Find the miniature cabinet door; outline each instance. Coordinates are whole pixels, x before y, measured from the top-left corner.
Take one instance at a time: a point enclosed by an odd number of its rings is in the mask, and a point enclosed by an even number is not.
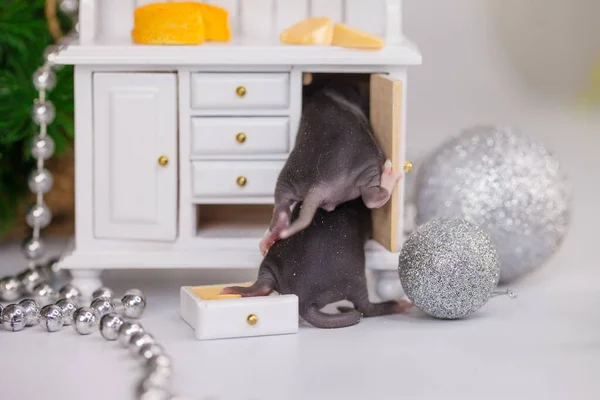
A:
[[[177,217],[177,119],[176,76],[172,73],[95,73],[93,78],[94,174],[93,184],[94,198],[94,234],[98,238],[170,241],[176,239]]]
[[[375,135],[387,159],[391,160],[393,171],[400,171],[401,167],[400,162],[401,125],[402,97],[402,82],[386,75],[380,74],[372,74],[370,85],[370,117]],[[399,191],[398,184],[393,191],[390,199],[382,208],[372,209],[373,239],[392,252],[398,252],[400,206]]]

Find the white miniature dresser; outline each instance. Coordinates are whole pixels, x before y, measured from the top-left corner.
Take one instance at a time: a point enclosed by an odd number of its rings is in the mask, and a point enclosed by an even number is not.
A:
[[[401,26],[401,0],[232,0],[208,1],[229,9],[233,37],[229,43],[207,43],[197,46],[153,46],[133,44],[130,37],[135,7],[149,2],[137,0],[80,0],[80,40],[58,56],[58,63],[75,65],[76,232],[72,248],[62,257],[62,266],[72,271],[76,285],[86,292],[100,286],[99,273],[104,269],[129,268],[258,268],[262,258],[257,245],[270,221],[276,178],[294,144],[302,107],[303,73],[358,73],[371,75],[372,122],[385,150],[398,169],[405,163],[407,66],[421,64],[420,50],[403,36]],[[397,272],[398,253],[402,244],[404,185],[401,180],[388,206],[374,213],[376,238],[367,245],[367,266],[378,274],[377,292],[383,299],[396,295],[400,287]],[[278,32],[309,16],[325,16],[386,38],[387,44],[382,50],[370,51],[328,47],[280,45]]]

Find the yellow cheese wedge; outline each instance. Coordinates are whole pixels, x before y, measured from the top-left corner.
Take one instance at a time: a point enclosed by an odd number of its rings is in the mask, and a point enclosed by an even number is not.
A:
[[[332,45],[341,47],[365,49],[380,49],[385,45],[385,41],[380,37],[351,27],[341,23],[339,23],[334,26],[333,32]]]
[[[281,32],[280,37],[280,41],[285,44],[300,45],[330,45],[333,37],[333,29],[332,20],[327,17],[311,17],[295,24]]]

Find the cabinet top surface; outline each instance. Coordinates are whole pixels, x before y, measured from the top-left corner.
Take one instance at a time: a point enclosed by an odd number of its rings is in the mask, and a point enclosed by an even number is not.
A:
[[[367,50],[340,48],[327,46],[295,46],[282,44],[277,41],[253,41],[233,40],[226,44],[210,43],[192,46],[142,45],[132,43],[130,39],[104,39],[89,45],[81,45],[75,42],[61,52],[55,61],[59,64],[86,65],[167,65],[172,66],[205,65],[225,66],[238,65],[287,65],[291,66],[300,65],[373,65],[398,66],[419,65],[422,61],[422,56],[417,46],[408,39],[404,38],[397,42],[388,44],[380,50]]]

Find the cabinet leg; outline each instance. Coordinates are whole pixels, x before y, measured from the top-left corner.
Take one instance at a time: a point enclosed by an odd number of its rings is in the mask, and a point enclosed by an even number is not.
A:
[[[376,294],[380,299],[381,301],[396,300],[401,299],[405,297],[399,278],[397,270],[385,271],[377,270],[379,271],[374,271],[375,285]]]
[[[102,286],[102,281],[100,278],[102,270],[89,270],[70,270],[72,277],[71,284],[79,289],[83,297],[91,298],[93,292]]]

